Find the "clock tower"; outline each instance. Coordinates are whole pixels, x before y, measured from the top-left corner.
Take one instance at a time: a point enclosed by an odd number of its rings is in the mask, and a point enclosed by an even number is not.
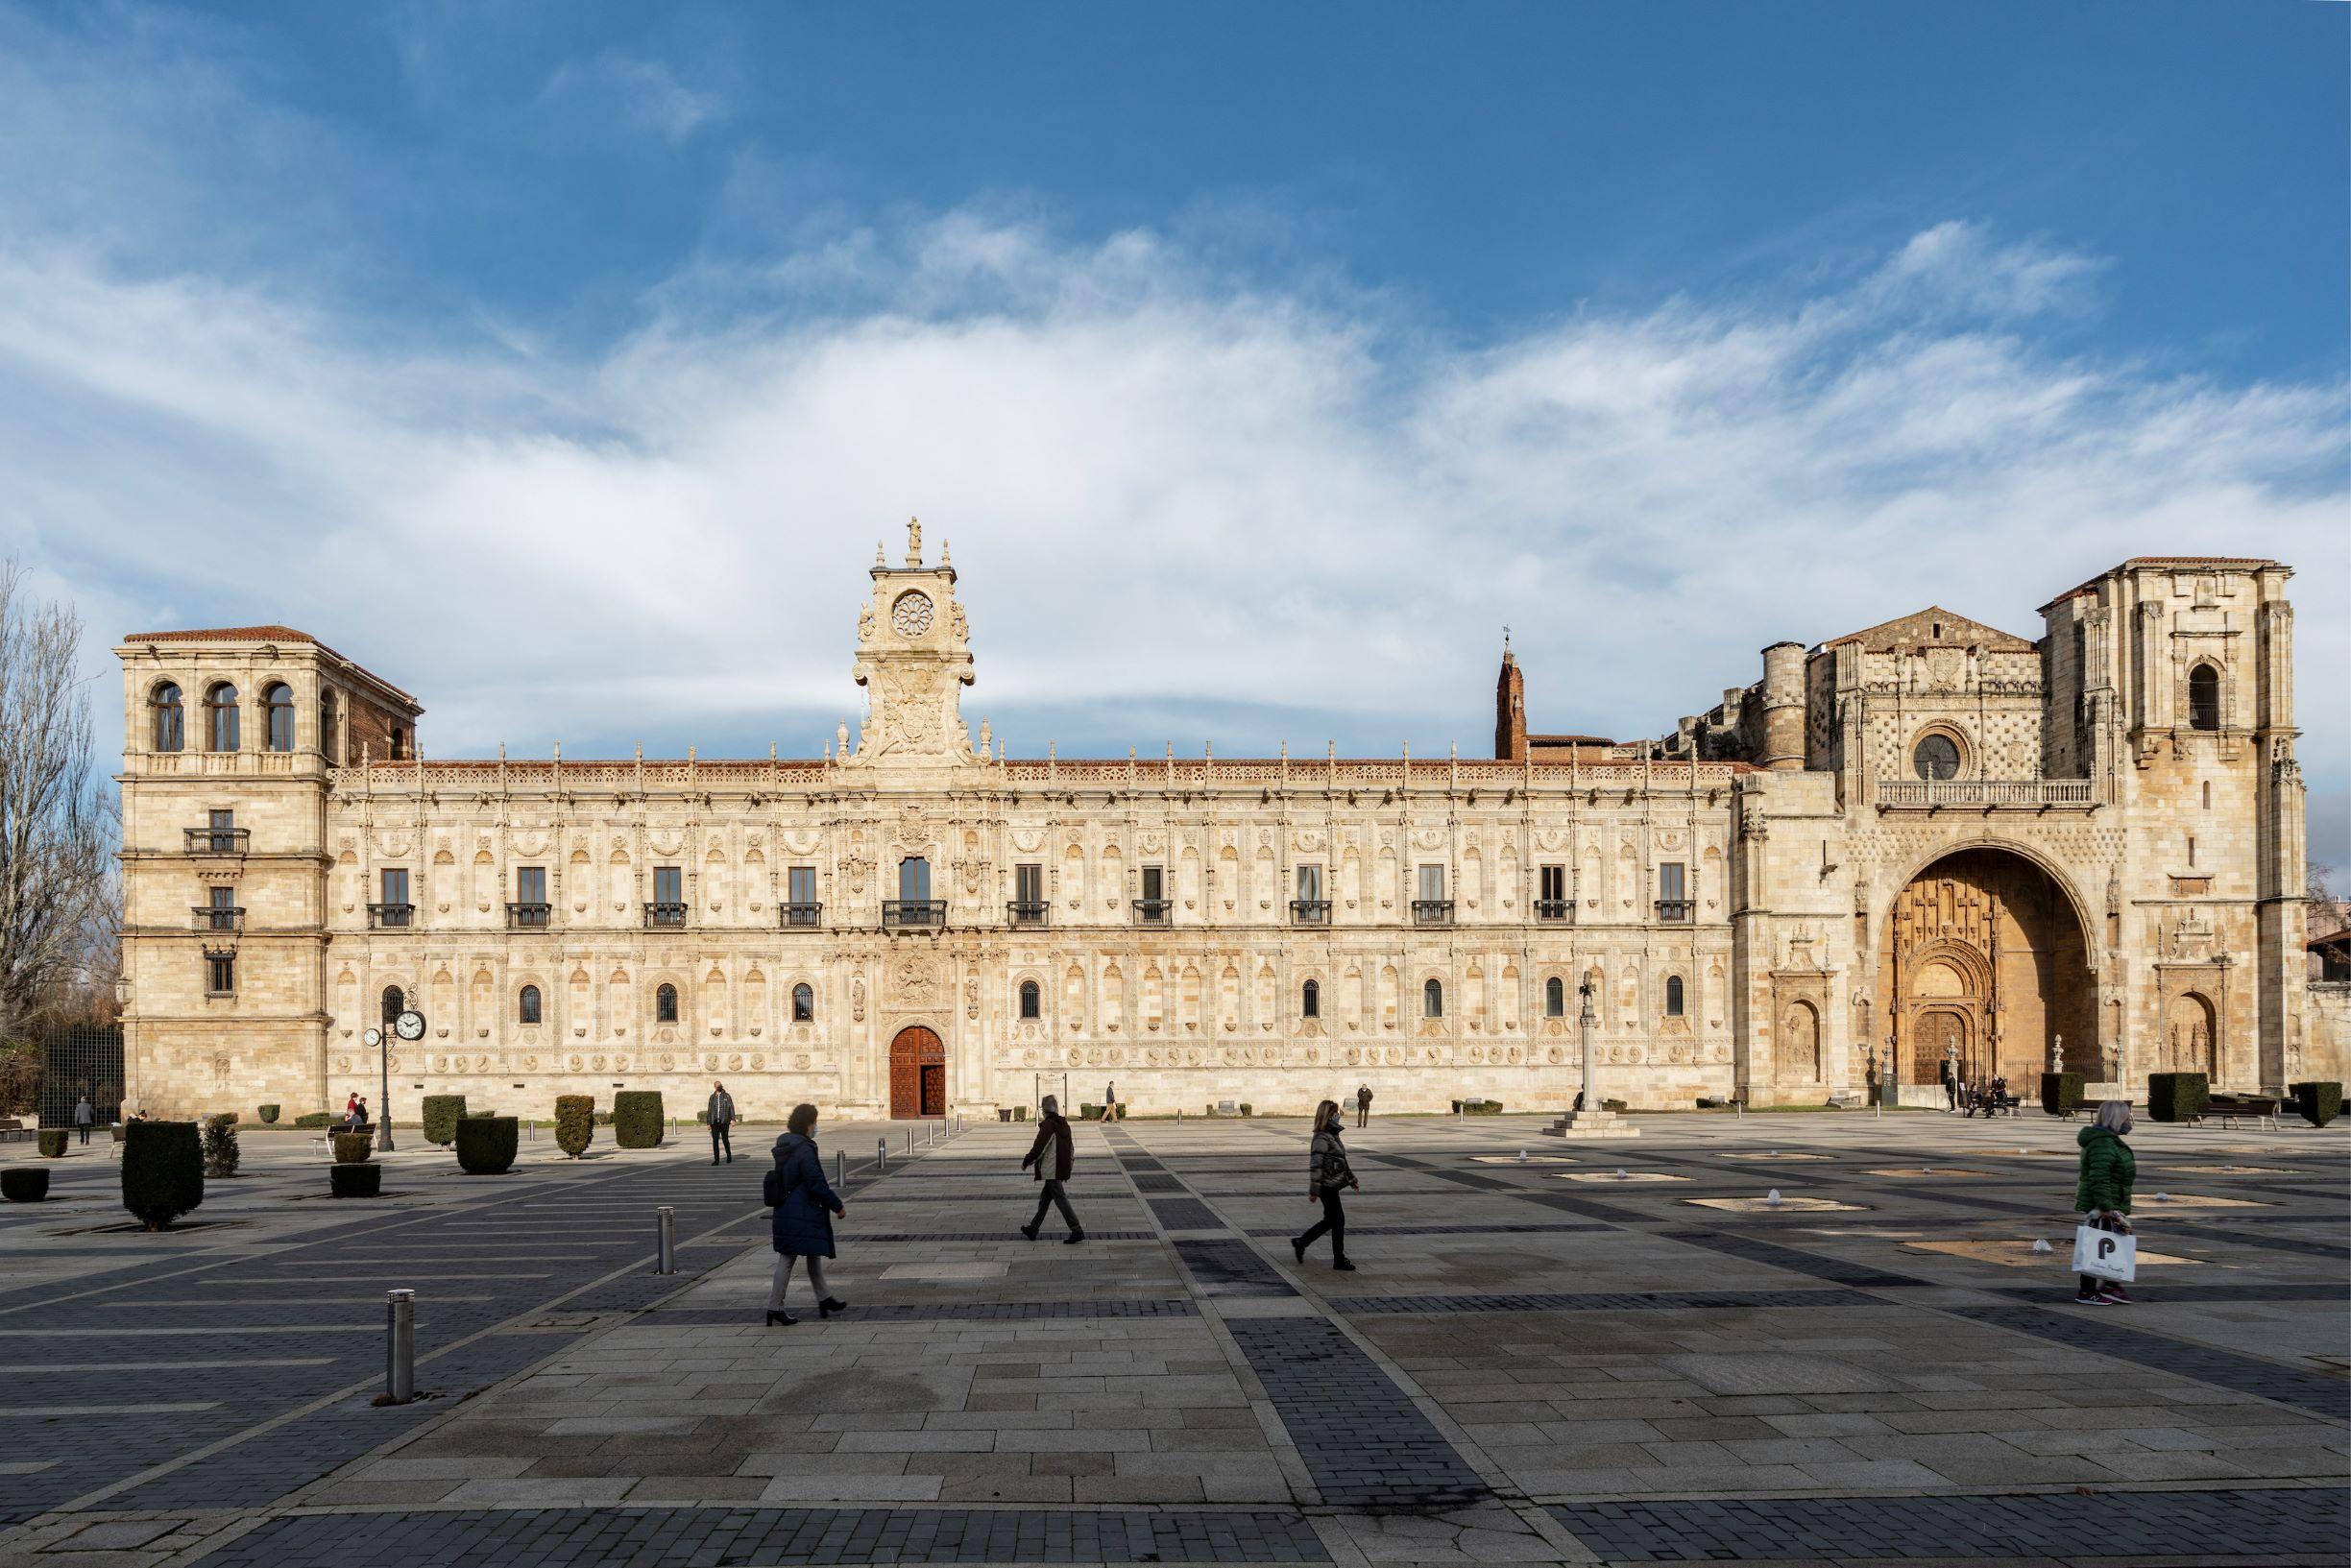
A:
[[[846,765],[970,763],[974,759],[973,745],[959,710],[960,689],[974,681],[965,615],[953,593],[956,576],[944,547],[935,566],[923,563],[921,524],[910,520],[904,566],[887,566],[880,546],[870,573],[874,591],[859,619],[859,650],[853,677],[867,692],[867,710],[853,752],[840,759]]]

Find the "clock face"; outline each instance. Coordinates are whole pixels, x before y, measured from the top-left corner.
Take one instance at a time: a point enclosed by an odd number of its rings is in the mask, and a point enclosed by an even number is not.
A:
[[[370,1027],[364,1031],[363,1038],[364,1044],[370,1048],[375,1048],[381,1044],[383,1037],[382,1033],[378,1028]]]
[[[400,1012],[394,1024],[395,1030],[402,1040],[413,1042],[421,1039],[425,1031],[425,1020],[422,1014],[413,1010]]]
[[[894,603],[891,612],[891,625],[901,636],[913,637],[924,634],[932,626],[933,611],[932,600],[920,591],[910,591],[901,595]]]

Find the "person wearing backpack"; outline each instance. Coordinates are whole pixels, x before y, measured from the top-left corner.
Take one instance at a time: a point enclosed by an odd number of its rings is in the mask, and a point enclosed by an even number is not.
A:
[[[831,1218],[845,1216],[845,1206],[826,1180],[813,1134],[819,1113],[812,1104],[801,1103],[788,1114],[788,1129],[774,1145],[774,1166],[763,1179],[763,1197],[773,1210],[771,1220],[772,1243],[777,1256],[764,1314],[767,1326],[790,1326],[799,1321],[785,1310],[787,1288],[795,1263],[803,1261],[823,1319],[846,1310],[848,1303],[831,1296],[821,1261],[836,1256]]]
[[[2093,1123],[2076,1135],[2080,1153],[2075,1206],[2087,1224],[2124,1235],[2133,1233],[2129,1219],[2135,1172],[2135,1156],[2123,1139],[2133,1126],[2129,1101],[2112,1098],[2101,1103]],[[2131,1305],[2134,1299],[2121,1284],[2085,1274],[2078,1277],[2076,1305]]]
[[[1034,1168],[1036,1179],[1043,1183],[1036,1212],[1030,1222],[1020,1230],[1031,1242],[1037,1240],[1050,1206],[1057,1208],[1069,1230],[1063,1244],[1080,1244],[1084,1239],[1083,1229],[1066,1196],[1065,1186],[1073,1170],[1074,1141],[1068,1122],[1059,1114],[1056,1098],[1049,1095],[1042,1098],[1040,1127],[1031,1147],[1021,1163],[1022,1169]]]

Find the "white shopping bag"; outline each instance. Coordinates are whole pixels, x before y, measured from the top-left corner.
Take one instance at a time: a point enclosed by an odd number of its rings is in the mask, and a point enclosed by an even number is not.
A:
[[[2084,1223],[2076,1229],[2072,1268],[2076,1273],[2121,1283],[2135,1281],[2135,1238]]]

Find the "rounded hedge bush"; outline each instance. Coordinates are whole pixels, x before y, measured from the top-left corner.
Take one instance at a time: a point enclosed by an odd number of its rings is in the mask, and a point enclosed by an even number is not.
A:
[[[616,1145],[623,1148],[647,1148],[661,1146],[664,1129],[664,1100],[659,1091],[620,1091],[614,1095],[613,1125]]]
[[[2168,1123],[2193,1121],[2201,1116],[2209,1098],[2208,1075],[2193,1073],[2149,1073],[2147,1110],[2151,1121]]]
[[[421,1107],[423,1137],[435,1146],[448,1146],[453,1142],[458,1122],[465,1116],[465,1097],[461,1095],[429,1095],[423,1098]]]
[[[327,1112],[303,1113],[295,1118],[291,1125],[298,1129],[313,1129],[324,1128],[342,1121],[340,1117]]]
[[[2340,1112],[2344,1086],[2337,1082],[2305,1081],[2290,1085],[2293,1102],[2298,1113],[2315,1126],[2322,1127],[2332,1122]]]
[[[46,1168],[26,1166],[0,1169],[0,1196],[14,1202],[37,1202],[46,1198],[51,1173]]]
[[[555,1104],[555,1135],[559,1149],[571,1158],[581,1157],[592,1143],[594,1123],[593,1096],[558,1096]]]
[[[193,1122],[149,1121],[125,1123],[121,1170],[121,1189],[124,1207],[152,1230],[160,1230],[202,1204],[205,1190],[204,1162],[198,1126]]]
[[[337,1164],[361,1164],[370,1160],[375,1142],[372,1134],[339,1132],[332,1135],[331,1144],[334,1159]]]
[[[331,1195],[336,1198],[374,1197],[380,1195],[383,1168],[373,1164],[341,1163],[329,1167]]]
[[[215,1178],[233,1177],[242,1159],[233,1115],[223,1115],[208,1119],[203,1124],[202,1145],[206,1176]]]
[[[2084,1098],[2085,1075],[2075,1073],[2044,1073],[2040,1081],[2041,1103],[2046,1113],[2054,1116],[2062,1116],[2077,1110]]]
[[[38,1153],[44,1158],[60,1158],[64,1156],[67,1150],[68,1131],[62,1128],[42,1128],[37,1131],[36,1139]]]
[[[469,1117],[457,1122],[454,1138],[457,1159],[462,1169],[469,1174],[502,1174],[511,1168],[517,1155],[519,1141],[519,1120],[512,1117]]]
[[[275,1124],[279,1119],[281,1108],[279,1104],[271,1103],[258,1106],[257,1113],[260,1121],[265,1124]]]

